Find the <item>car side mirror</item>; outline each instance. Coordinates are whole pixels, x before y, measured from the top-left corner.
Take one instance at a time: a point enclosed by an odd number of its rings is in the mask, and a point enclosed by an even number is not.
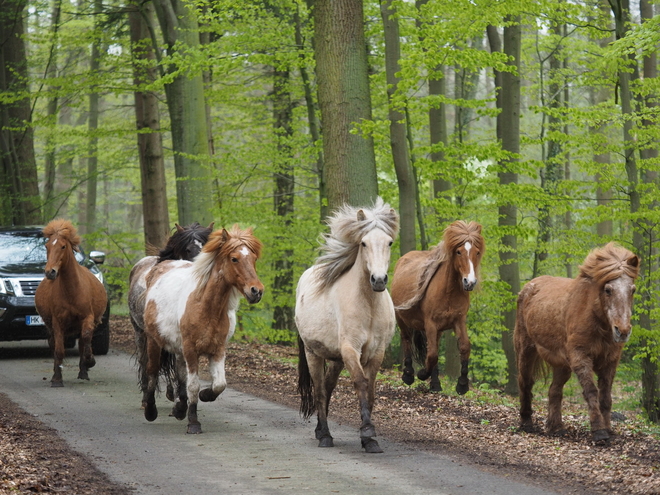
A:
[[[89,258],[96,264],[102,264],[105,262],[105,258],[106,256],[104,252],[98,251],[91,251],[89,255]]]

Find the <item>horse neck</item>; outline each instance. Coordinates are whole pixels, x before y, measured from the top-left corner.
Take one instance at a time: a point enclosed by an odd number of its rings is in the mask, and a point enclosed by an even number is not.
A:
[[[222,271],[214,269],[209,278],[203,286],[198,286],[195,291],[195,296],[203,306],[215,308],[216,312],[220,308],[221,312],[228,304],[233,291],[233,286],[227,282],[222,275]]]
[[[57,278],[64,287],[68,290],[77,291],[80,284],[80,274],[77,268],[78,263],[72,253],[68,258],[66,262],[62,264]]]
[[[445,293],[454,293],[465,296],[469,299],[469,292],[464,291],[461,285],[462,283],[462,274],[455,269],[451,257],[442,262],[438,270],[439,279],[444,281],[445,285]]]

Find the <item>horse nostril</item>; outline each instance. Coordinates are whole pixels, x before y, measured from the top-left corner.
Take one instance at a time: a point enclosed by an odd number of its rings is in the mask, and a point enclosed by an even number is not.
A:
[[[383,283],[386,284],[387,284],[388,280],[388,276],[386,273],[385,276],[383,278]]]
[[[251,291],[252,295],[256,295],[260,292],[259,291],[256,287],[252,286],[254,287],[251,287]]]

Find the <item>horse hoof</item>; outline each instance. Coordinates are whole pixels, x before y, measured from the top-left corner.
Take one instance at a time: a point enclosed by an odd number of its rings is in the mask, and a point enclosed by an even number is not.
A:
[[[376,440],[372,438],[367,438],[369,439],[362,439],[362,446],[365,450],[365,453],[382,453],[384,452]]]
[[[414,372],[410,371],[404,371],[402,375],[402,381],[407,385],[411,385],[413,384],[415,379],[414,374]]]
[[[592,432],[592,438],[594,442],[601,443],[609,443],[610,437],[609,432],[605,429],[600,429]]]
[[[169,401],[174,402],[174,392],[173,388],[171,384],[168,384],[166,390],[166,397]]]
[[[417,376],[420,380],[424,381],[428,379],[431,375],[431,373],[426,371],[426,369],[420,369],[417,374]]]
[[[318,447],[324,447],[322,448],[329,447],[334,447],[333,439],[334,438],[328,435],[321,438],[319,441]]]
[[[81,370],[78,375],[78,379],[87,380],[89,380],[89,377],[87,372],[82,372]]]
[[[212,402],[216,400],[219,395],[220,394],[215,394],[211,388],[205,388],[200,391],[198,396],[200,401],[207,402]]]
[[[467,383],[463,384],[459,381],[456,386],[456,391],[459,395],[463,395],[467,393],[469,390],[469,383]]]
[[[568,431],[565,427],[561,427],[555,430],[554,430],[549,433],[550,436],[559,437],[564,437],[568,436]]]
[[[61,380],[51,380],[51,387],[54,388],[64,387],[63,381]]]
[[[536,430],[535,429],[533,422],[529,421],[530,422],[525,422],[520,424],[518,430],[527,433],[532,433]]]
[[[157,407],[156,407],[155,403],[151,404],[147,404],[144,410],[144,415],[146,420],[150,422],[152,422],[156,420],[158,415]]]
[[[376,436],[375,427],[372,425],[368,425],[360,428],[360,437],[363,438],[370,438]]]
[[[88,369],[94,367],[96,363],[95,358],[93,357],[90,359],[85,361],[85,363]]]
[[[183,405],[181,404],[183,403],[179,402],[174,405],[170,414],[170,416],[174,417],[178,420],[182,420],[186,417],[187,413],[187,405]]]
[[[441,384],[439,382],[435,383],[432,381],[429,387],[429,390],[432,392],[441,392],[442,390]]]
[[[202,432],[201,426],[200,424],[196,424],[192,423],[194,424],[188,424],[187,429],[187,434],[201,434]]]

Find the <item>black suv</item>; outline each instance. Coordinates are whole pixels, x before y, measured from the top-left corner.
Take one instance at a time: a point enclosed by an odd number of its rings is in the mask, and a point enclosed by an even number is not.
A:
[[[0,227],[0,341],[37,340],[48,338],[48,331],[36,310],[34,300],[35,291],[43,278],[46,261],[46,249],[41,227]],[[95,330],[92,341],[93,354],[104,355],[108,353],[110,340],[109,325],[109,313],[110,307],[109,302],[100,324]],[[74,254],[80,264],[86,267],[105,285],[102,274],[97,265],[104,262],[105,254],[98,251],[91,251],[88,258],[82,250]],[[64,342],[67,348],[75,347],[76,338],[69,338]]]

